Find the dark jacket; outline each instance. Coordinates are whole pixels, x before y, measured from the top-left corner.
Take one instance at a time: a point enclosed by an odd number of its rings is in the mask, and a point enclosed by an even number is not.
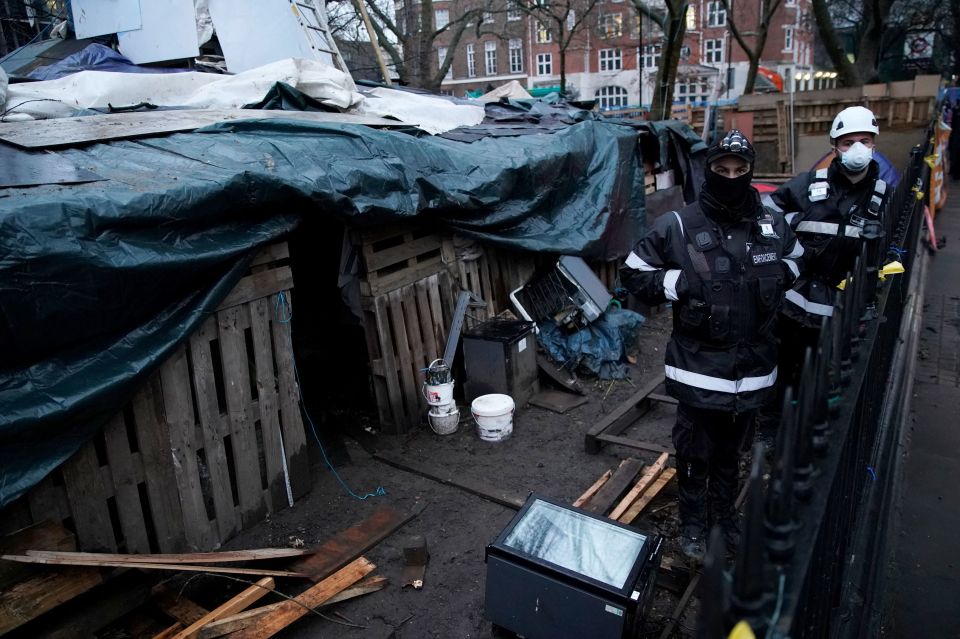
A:
[[[819,329],[822,317],[832,315],[837,286],[852,268],[862,246],[861,231],[865,220],[881,220],[890,189],[879,176],[879,166],[872,160],[866,177],[855,184],[851,182],[841,168],[839,160],[835,159],[828,168],[797,175],[764,200],[764,204],[782,213],[804,247],[804,273],[786,294],[783,313],[803,325]]]
[[[759,195],[751,189],[751,210],[736,222],[720,223],[705,213],[700,202],[661,216],[620,267],[623,284],[648,305],[673,301],[673,332],[664,358],[667,392],[681,402],[702,408],[740,412],[762,407],[773,388],[777,377],[777,345],[773,330],[784,291],[797,276],[803,249],[781,216],[773,214],[760,205]]]

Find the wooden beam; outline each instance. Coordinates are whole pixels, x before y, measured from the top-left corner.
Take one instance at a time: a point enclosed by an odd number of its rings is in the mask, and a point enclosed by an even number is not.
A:
[[[102,579],[98,570],[91,568],[74,568],[56,571],[45,571],[25,580],[14,584],[0,592],[0,635],[4,634],[100,584]]]
[[[151,595],[154,602],[165,614],[181,623],[183,627],[192,624],[210,612],[186,597],[175,593],[161,583],[153,588]]]
[[[664,382],[664,374],[657,374],[648,383],[629,398],[617,406],[599,422],[588,430],[585,436],[585,451],[592,454],[598,452],[602,446],[603,434],[616,435],[623,431],[634,421],[649,409],[650,400],[649,396]],[[632,418],[624,419],[628,414],[633,414]]]
[[[26,550],[25,554],[29,556],[49,559],[93,561],[106,561],[120,563],[200,564],[237,562],[308,556],[314,553],[313,549],[269,548],[234,551],[169,554],[126,554],[31,550]]]
[[[575,507],[580,507],[595,495],[598,490],[609,480],[612,475],[612,470],[608,470],[604,473],[576,500],[571,504]]]
[[[661,453],[656,462],[646,468],[640,478],[627,494],[614,509],[609,516],[610,519],[619,519],[628,509],[653,483],[660,475],[663,471],[669,456],[667,453]]]
[[[376,566],[364,558],[360,557],[290,601],[285,601],[258,622],[255,627],[249,627],[234,634],[231,639],[267,639],[310,612],[311,609],[315,608],[374,570]]]
[[[621,523],[631,524],[640,513],[673,478],[676,474],[676,470],[672,468],[667,468],[662,473],[643,495],[628,508],[618,519]]]
[[[273,591],[275,584],[273,579],[268,577],[260,580],[257,584],[249,587],[226,602],[205,615],[174,636],[174,639],[192,639],[196,637],[201,628],[210,623],[244,610],[263,597]]]
[[[676,454],[673,446],[666,446],[650,442],[646,442],[625,437],[604,434],[597,437],[598,440],[607,443],[615,444],[639,450],[660,453]]]
[[[238,613],[211,623],[203,627],[198,634],[198,639],[211,639],[244,629],[254,624],[260,623],[261,619],[281,606],[284,602],[278,602],[269,605]],[[325,602],[320,607],[325,607],[346,600],[374,592],[384,588],[388,582],[388,578],[381,576],[374,576],[365,578],[352,587],[342,591]]]
[[[621,497],[641,471],[644,463],[635,459],[629,458],[624,460],[613,475],[589,501],[584,504],[583,508],[588,511],[600,514],[606,513]]]
[[[152,563],[146,562],[118,562],[99,560],[73,559],[52,559],[23,555],[1,555],[0,559],[37,564],[106,567],[118,567],[163,570],[233,574],[292,577],[306,577],[304,573],[280,570],[266,570],[238,567],[207,566],[197,565]]]

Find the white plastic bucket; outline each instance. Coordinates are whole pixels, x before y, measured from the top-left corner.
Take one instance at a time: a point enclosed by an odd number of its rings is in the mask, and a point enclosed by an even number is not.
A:
[[[445,406],[453,403],[453,394],[454,380],[444,384],[432,385],[424,383],[422,387],[422,393],[427,402],[431,406]]]
[[[501,394],[488,394],[476,398],[471,405],[471,411],[474,419],[477,424],[478,436],[485,441],[502,441],[511,435],[513,428],[513,416],[515,408],[514,400],[509,395]]]
[[[440,406],[432,408],[428,413],[428,421],[432,431],[439,435],[447,435],[455,433],[459,427],[460,414],[456,404],[452,403],[448,406]]]

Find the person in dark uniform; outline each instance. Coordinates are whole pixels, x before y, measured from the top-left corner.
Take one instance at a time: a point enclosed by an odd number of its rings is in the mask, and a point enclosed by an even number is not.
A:
[[[860,253],[864,225],[869,222],[881,222],[890,187],[879,177],[880,167],[872,157],[879,131],[877,120],[871,111],[861,105],[842,109],[835,118],[829,134],[834,157],[829,167],[798,175],[764,198],[764,204],[783,215],[805,249],[805,272],[786,293],[778,334],[782,335],[780,397],[787,386],[796,386],[799,381],[805,348],[816,348],[822,318],[832,316],[836,287],[851,269]],[[780,404],[774,401],[762,411],[761,430],[773,431],[779,421]]]
[[[730,548],[739,542],[739,525],[735,506],[741,444],[751,434],[755,411],[766,402],[777,380],[777,345],[773,330],[783,295],[799,274],[803,249],[783,219],[765,208],[751,183],[756,152],[743,134],[734,129],[707,151],[705,179],[698,201],[659,217],[647,235],[638,242],[621,267],[621,279],[626,288],[647,304],[673,303],[673,331],[665,353],[666,391],[679,401],[673,435],[679,484],[679,508],[682,553],[695,563],[703,560],[707,528],[719,524]]]

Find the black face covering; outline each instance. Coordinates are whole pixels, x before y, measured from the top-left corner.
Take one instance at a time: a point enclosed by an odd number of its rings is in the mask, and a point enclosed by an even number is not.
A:
[[[753,214],[753,203],[750,197],[751,191],[752,169],[743,175],[733,178],[725,177],[707,168],[705,175],[705,183],[701,193],[701,202],[706,212],[719,221],[734,221]]]

